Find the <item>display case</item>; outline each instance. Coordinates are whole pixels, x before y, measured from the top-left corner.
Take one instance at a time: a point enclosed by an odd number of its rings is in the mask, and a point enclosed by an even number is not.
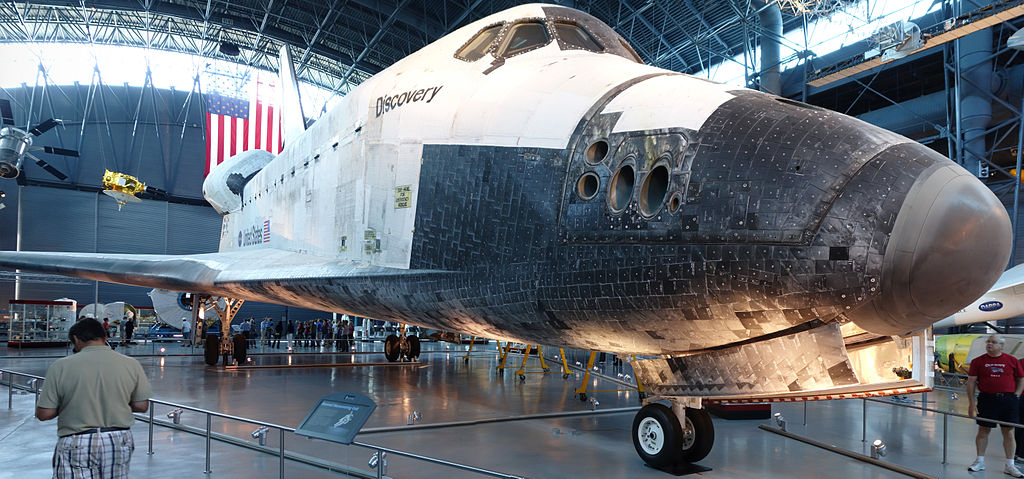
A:
[[[68,341],[68,331],[77,319],[77,303],[73,300],[41,301],[35,300],[9,300],[8,347],[38,347],[61,346],[66,345]]]

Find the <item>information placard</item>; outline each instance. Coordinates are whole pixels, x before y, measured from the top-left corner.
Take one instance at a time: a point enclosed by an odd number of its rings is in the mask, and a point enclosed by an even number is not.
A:
[[[296,434],[344,444],[351,444],[355,436],[363,426],[377,406],[370,398],[358,393],[335,393],[322,397],[302,422],[295,430]]]

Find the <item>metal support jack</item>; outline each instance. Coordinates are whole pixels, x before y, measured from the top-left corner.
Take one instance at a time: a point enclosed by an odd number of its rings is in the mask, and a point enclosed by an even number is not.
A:
[[[570,376],[570,372],[564,358],[564,350],[560,348],[562,367],[562,371],[552,371],[545,360],[542,347],[538,345],[524,344],[523,360],[515,373],[520,381],[525,381],[527,374],[562,374],[564,379]],[[501,363],[496,369],[500,372],[506,368],[511,368],[511,366],[506,366],[507,359],[511,349],[511,341],[507,342],[503,351],[499,340],[499,353],[501,356]],[[540,368],[532,367],[527,367],[527,363],[535,347],[540,364]]]
[[[470,342],[469,347],[463,359],[466,362],[468,362],[473,349],[473,346],[475,342],[476,337],[472,335]],[[499,342],[499,351],[500,349],[500,340]]]
[[[589,357],[584,373],[584,377],[581,385],[574,391],[574,395],[584,402],[588,400],[588,393],[601,392],[610,392],[637,391],[642,402],[646,399],[646,393],[638,378],[633,378],[636,384],[636,388],[602,389],[589,389],[590,375],[593,369],[597,351],[591,351]],[[631,355],[631,359],[635,359],[635,356]]]
[[[507,341],[505,347],[503,348],[500,340],[497,340],[498,351],[500,356],[500,362],[496,369],[499,374],[503,373],[505,366],[511,347],[512,341]]]

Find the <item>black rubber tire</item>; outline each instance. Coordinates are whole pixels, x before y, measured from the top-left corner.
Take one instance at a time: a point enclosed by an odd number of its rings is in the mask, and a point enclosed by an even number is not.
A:
[[[643,407],[635,416],[631,430],[634,447],[639,456],[649,465],[656,468],[663,468],[677,463],[682,455],[681,442],[683,436],[682,429],[677,418],[672,412],[670,408],[658,403],[652,403]],[[641,443],[641,433],[648,436],[644,439],[660,440],[660,447],[654,447],[653,443],[647,450]]]
[[[588,398],[586,393],[579,393],[578,395],[578,399],[582,402],[586,402]]]
[[[219,337],[215,335],[207,335],[204,344],[204,358],[207,365],[214,366],[217,364],[219,357]]]
[[[706,409],[686,408],[686,422],[693,427],[693,439],[691,444],[687,447],[687,435],[684,428],[683,438],[681,442],[682,454],[680,458],[683,462],[692,463],[702,460],[709,454],[713,446],[714,440],[714,427],[710,415]]]
[[[388,362],[394,362],[398,360],[401,353],[400,348],[400,340],[398,336],[393,334],[386,337],[384,343],[384,353]]]
[[[248,341],[244,334],[238,334],[233,337],[233,357],[237,365],[241,366],[246,364]]]
[[[415,360],[420,356],[421,350],[421,346],[419,337],[411,334],[406,336],[406,338],[409,348],[408,356],[410,360]]]

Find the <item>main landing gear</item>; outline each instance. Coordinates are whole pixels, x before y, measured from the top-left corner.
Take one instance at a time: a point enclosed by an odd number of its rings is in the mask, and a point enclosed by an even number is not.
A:
[[[385,338],[384,350],[385,356],[388,362],[405,361],[415,361],[420,355],[420,342],[418,336],[405,334],[406,327],[404,324],[400,326],[399,335],[390,335]]]
[[[660,469],[680,464],[697,462],[708,455],[714,443],[714,428],[708,413],[705,409],[686,406],[676,398],[652,398],[635,416],[632,427],[633,444],[640,457],[651,466]],[[671,407],[662,403],[669,402]]]
[[[239,299],[223,298],[204,296],[197,298],[195,305],[206,310],[213,309],[216,313],[221,322],[221,336],[207,334],[204,343],[204,359],[207,364],[213,366],[217,364],[219,356],[223,356],[223,365],[227,366],[231,364],[244,365],[247,360],[247,340],[244,335],[238,334],[233,337],[230,336],[230,323],[246,300]]]

